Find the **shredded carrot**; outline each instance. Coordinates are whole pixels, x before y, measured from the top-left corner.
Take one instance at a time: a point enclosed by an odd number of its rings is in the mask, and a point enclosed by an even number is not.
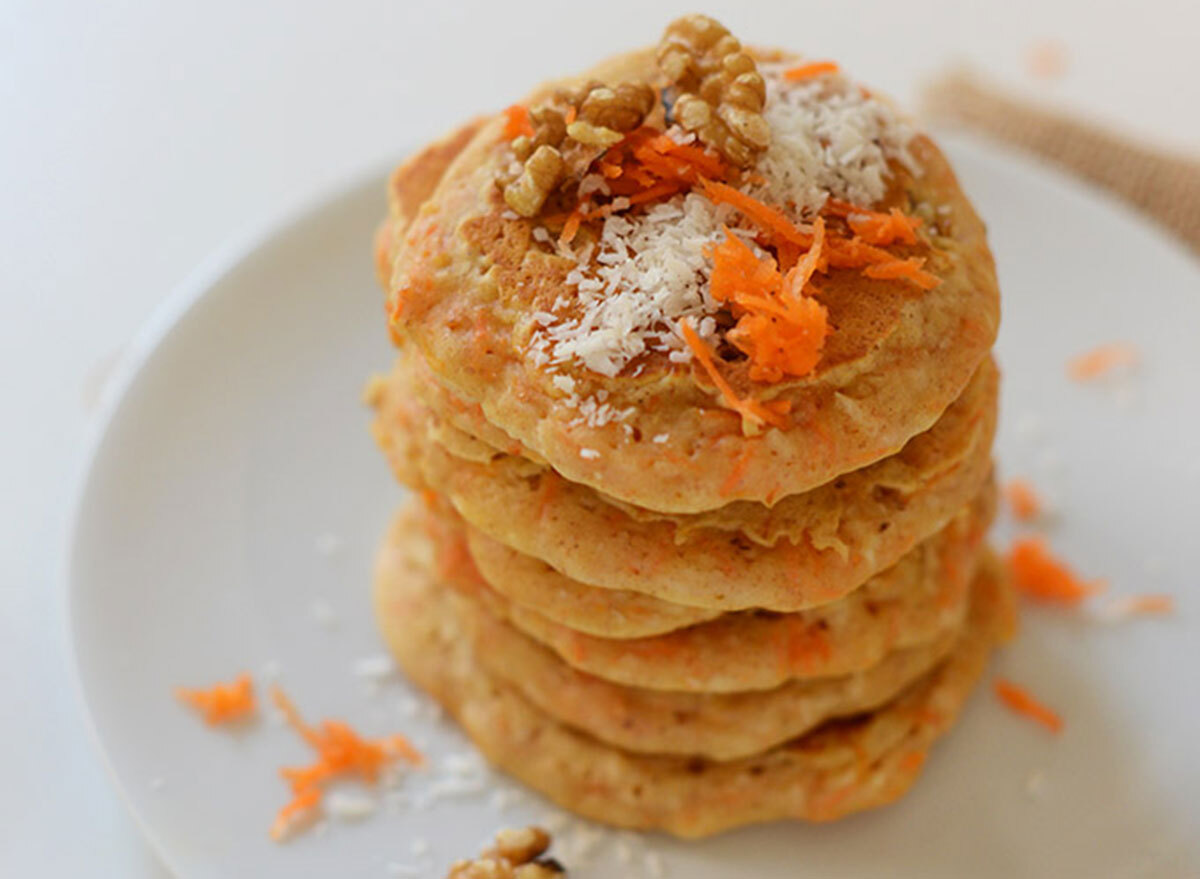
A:
[[[1115,619],[1122,619],[1134,616],[1151,615],[1161,616],[1173,613],[1175,608],[1174,600],[1171,595],[1157,594],[1125,596],[1112,599],[1103,610],[1103,615]]]
[[[781,429],[786,429],[788,423],[784,417],[786,409],[780,410],[780,407],[767,405],[755,400],[739,398],[725,379],[716,368],[711,350],[687,321],[683,320],[678,324],[683,337],[699,363],[713,381],[729,408],[741,415],[744,421],[757,428],[766,422]]]
[[[1072,379],[1082,382],[1098,378],[1120,367],[1128,367],[1137,363],[1138,351],[1132,344],[1117,342],[1099,346],[1070,360],[1068,364],[1068,374]]]
[[[717,301],[731,303],[738,318],[737,325],[727,333],[728,340],[746,354],[750,361],[749,376],[756,381],[778,381],[785,375],[804,376],[815,368],[829,332],[828,315],[824,306],[804,292],[821,257],[824,238],[824,220],[817,218],[810,249],[784,277],[780,275],[773,260],[759,258],[745,242],[727,230],[725,241],[710,250],[709,255],[713,261],[710,290]]]
[[[1084,582],[1064,563],[1053,556],[1042,537],[1032,536],[1015,540],[1007,560],[1016,588],[1029,597],[1044,602],[1068,605],[1074,605],[1103,590],[1103,581]]]
[[[940,279],[922,269],[924,259],[915,257],[905,259],[893,259],[887,262],[880,262],[866,266],[863,270],[864,275],[871,278],[889,280],[904,279],[923,289],[932,289],[940,283]]]
[[[1030,521],[1041,515],[1043,506],[1040,496],[1028,480],[1020,478],[1013,478],[1004,486],[1004,496],[1015,518],[1020,521]]]
[[[1054,733],[1061,733],[1065,723],[1058,714],[1034,698],[1027,689],[1004,679],[997,679],[994,683],[995,692],[1007,707],[1041,724]]]
[[[519,136],[533,137],[535,133],[530,117],[528,108],[519,104],[513,104],[504,110],[506,120],[503,132],[503,137],[508,140],[512,140]]]
[[[828,61],[819,61],[804,64],[785,70],[782,76],[788,81],[799,81],[812,78],[816,76],[839,73],[840,67],[836,62]]]
[[[289,724],[317,753],[316,761],[308,766],[282,768],[279,773],[291,786],[293,799],[280,810],[270,830],[271,839],[282,840],[304,816],[312,814],[320,805],[326,782],[338,777],[355,776],[369,783],[375,782],[384,768],[398,758],[414,766],[423,764],[423,757],[404,736],[397,735],[374,741],[363,739],[344,722],[325,719],[317,729],[305,723],[294,706],[278,686],[272,688],[272,699]]]
[[[847,218],[848,225],[856,235],[868,244],[880,246],[886,246],[898,243],[917,244],[916,230],[922,224],[919,218],[906,216],[899,208],[894,207],[887,213],[855,209]]]
[[[755,451],[753,444],[747,443],[745,447],[734,463],[732,468],[720,487],[719,493],[722,497],[726,497],[734,491],[741,482],[748,468],[750,461]]]
[[[245,718],[253,714],[256,709],[256,704],[251,677],[244,672],[228,685],[219,683],[207,689],[197,689],[177,688],[176,697],[200,711],[206,723],[214,726]]]
[[[568,217],[559,238],[559,243],[565,245],[571,243],[577,233],[583,218],[579,211],[575,209]]]
[[[566,125],[570,125],[576,121],[578,110],[573,104],[567,108],[564,120]]]
[[[765,233],[777,241],[786,241],[804,248],[811,247],[812,235],[796,226],[780,211],[727,184],[703,178],[700,183],[706,197],[718,204],[724,203],[732,206],[758,226]]]

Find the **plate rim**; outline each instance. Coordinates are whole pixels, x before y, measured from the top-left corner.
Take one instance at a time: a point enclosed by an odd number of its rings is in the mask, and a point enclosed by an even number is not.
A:
[[[54,579],[60,618],[56,629],[64,641],[72,699],[81,710],[87,744],[98,757],[114,793],[161,865],[177,876],[184,873],[135,802],[125,781],[116,769],[96,719],[85,683],[78,644],[79,621],[77,592],[81,588],[76,558],[86,499],[93,485],[97,457],[139,375],[173,332],[223,279],[274,239],[283,238],[339,200],[351,198],[361,190],[378,184],[382,203],[385,182],[392,167],[411,151],[405,148],[390,162],[374,161],[343,174],[251,222],[229,236],[182,277],[151,310],[121,349],[116,363],[101,389],[98,403],[84,430],[68,480],[66,519]]]

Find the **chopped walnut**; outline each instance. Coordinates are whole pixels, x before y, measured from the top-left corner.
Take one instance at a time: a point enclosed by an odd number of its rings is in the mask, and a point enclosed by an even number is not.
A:
[[[567,125],[563,112],[551,107],[541,107],[530,112],[530,119],[535,131],[534,137],[523,136],[516,138],[512,145],[514,152],[520,160],[525,161],[542,146],[560,147],[567,134]]]
[[[577,105],[578,118],[588,123],[622,133],[630,131],[638,127],[654,107],[657,97],[655,90],[646,83],[624,82],[613,88],[597,84],[590,87]]]
[[[459,861],[451,866],[447,879],[559,879],[565,875],[564,869],[553,859],[539,857],[549,848],[550,836],[546,831],[536,827],[502,830],[496,835],[495,844],[486,850],[476,859]]]
[[[765,83],[753,59],[723,25],[706,15],[689,15],[676,20],[666,28],[657,51],[658,66],[675,90],[674,118],[684,128],[695,133],[701,141],[719,151],[735,164],[747,168],[769,144],[770,130],[762,114],[765,97]]]
[[[536,149],[525,162],[521,175],[515,180],[505,186],[503,193],[505,202],[518,214],[525,217],[532,217],[538,214],[549,195],[562,180],[565,172],[565,164],[562,156],[558,149],[549,145],[543,144]]]
[[[521,216],[532,217],[538,214],[550,194],[564,179],[583,177],[588,166],[606,150],[623,139],[625,134],[641,125],[657,104],[657,92],[647,84],[629,82],[610,87],[596,81],[589,81],[573,91],[560,90],[553,95],[552,104],[532,110],[529,117],[535,134],[514,139],[511,145],[514,154],[523,165],[520,174],[501,175],[498,180],[503,188],[505,202]],[[571,110],[575,119],[570,123],[566,121]]]

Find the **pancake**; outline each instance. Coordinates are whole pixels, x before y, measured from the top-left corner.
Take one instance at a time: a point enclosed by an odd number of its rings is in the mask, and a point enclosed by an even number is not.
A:
[[[888,653],[876,664],[857,673],[793,681],[768,690],[722,694],[675,692],[621,686],[574,669],[557,656],[492,613],[488,603],[474,595],[455,605],[455,613],[475,646],[479,664],[491,674],[513,686],[540,709],[557,720],[615,746],[636,752],[680,754],[726,760],[752,755],[802,735],[828,719],[863,713],[887,702],[945,658],[962,633],[962,625],[951,626],[926,643]],[[431,546],[422,533],[420,512],[411,505],[397,516],[380,557],[380,576],[405,576],[414,569],[441,584]]]
[[[902,560],[841,600],[792,615],[745,610],[659,636],[619,640],[586,635],[549,620],[535,607],[524,607],[511,602],[490,587],[452,534],[434,538],[437,578],[476,598],[491,613],[554,651],[568,665],[601,678],[633,687],[706,693],[772,689],[792,679],[808,679],[849,674],[869,669],[894,650],[925,644],[958,627],[966,611],[968,587],[991,513],[993,492],[986,492],[971,509],[963,511],[947,528],[906,555]],[[416,521],[439,518],[436,513],[424,513]],[[432,531],[452,530],[432,523]],[[431,527],[422,522],[424,535]]]
[[[419,150],[399,165],[389,177],[387,188],[388,204],[388,215],[378,227],[375,238],[375,262],[377,279],[385,291],[389,285],[397,245],[423,203],[428,200],[453,160],[474,137],[486,120],[477,118]]]
[[[637,592],[588,586],[563,575],[544,562],[506,547],[463,522],[451,506],[430,492],[425,499],[434,509],[421,523],[438,549],[439,573],[444,577],[481,577],[484,583],[517,606],[535,611],[548,620],[582,633],[604,638],[643,638],[687,627],[720,616],[721,611],[674,604]]]
[[[417,559],[390,551],[383,553],[375,587],[376,614],[386,643],[411,679],[445,705],[491,763],[539,791],[563,807],[602,823],[637,829],[661,829],[681,837],[703,837],[744,824],[787,818],[824,821],[888,803],[902,795],[915,780],[933,742],[953,725],[995,642],[1012,632],[1011,594],[996,564],[984,565],[974,587],[969,625],[946,660],[883,708],[855,718],[827,723],[807,735],[754,756],[719,762],[692,757],[637,754],[602,743],[553,719],[479,663],[472,638],[460,615],[465,599],[435,581]]]
[[[896,455],[805,494],[783,498],[773,508],[741,501],[697,516],[666,516],[610,502],[604,496],[520,457],[504,454],[445,426],[414,400],[402,360],[388,381],[376,382],[367,394],[378,413],[372,431],[400,480],[419,490],[430,489],[446,497],[468,523],[495,540],[544,561],[572,579],[588,585],[639,592],[674,603],[726,611],[752,607],[789,613],[835,600],[894,563],[919,542],[939,530],[981,490],[990,475],[990,446],[995,427],[997,376],[991,361],[985,362],[965,392],[930,430],[914,438]]]
[[[673,361],[667,352],[650,349],[610,376],[573,361],[555,362],[550,370],[531,346],[539,329],[538,316],[551,313],[560,297],[575,297],[576,258],[555,246],[538,220],[516,216],[502,200],[494,181],[513,162],[501,115],[488,120],[450,165],[400,242],[389,289],[394,330],[417,349],[449,391],[481,410],[484,419],[547,462],[566,478],[646,509],[689,514],[743,500],[765,503],[811,489],[898,452],[912,437],[928,429],[961,393],[994,341],[999,321],[998,292],[983,225],[962,192],[947,161],[929,138],[917,134],[906,144],[913,168],[893,160],[887,194],[873,205],[877,211],[896,207],[927,217],[916,244],[900,247],[897,254],[920,258],[941,283],[932,290],[918,290],[903,281],[865,278],[857,269],[831,269],[821,277],[819,298],[835,328],[813,373],[767,385],[750,380],[746,360],[723,360],[722,369],[737,396],[788,405],[790,427],[746,433],[741,416],[726,408],[707,374],[694,362]],[[586,74],[608,83],[655,78],[653,52],[646,50],[611,59]],[[574,245],[576,255],[597,240],[597,230],[585,223]],[[623,416],[609,420],[588,414],[587,402]],[[531,106],[551,93],[552,83],[530,97]]]

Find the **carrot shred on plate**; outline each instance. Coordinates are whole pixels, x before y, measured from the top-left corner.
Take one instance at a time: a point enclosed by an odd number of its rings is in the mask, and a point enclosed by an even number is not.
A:
[[[197,709],[207,724],[215,726],[246,718],[252,715],[256,709],[256,704],[251,677],[243,672],[232,682],[227,684],[219,683],[205,689],[178,688],[175,693],[179,699]]]
[[[788,81],[800,81],[809,79],[819,76],[839,73],[840,66],[834,61],[818,61],[804,64],[785,70],[782,76]]]
[[[1015,712],[1023,715],[1044,726],[1056,735],[1064,729],[1064,723],[1060,715],[1039,701],[1025,688],[1005,679],[997,679],[994,683],[994,688],[997,695],[1005,705]]]
[[[1044,507],[1041,497],[1029,480],[1021,478],[1013,478],[1005,484],[1003,494],[1015,518],[1020,521],[1031,521],[1037,518],[1042,514]]]
[[[1104,581],[1084,581],[1071,570],[1069,566],[1052,554],[1044,538],[1037,536],[1029,536],[1014,541],[1007,560],[1016,588],[1024,594],[1038,601],[1067,605],[1077,605],[1085,599],[1102,591],[1105,587]]]
[[[395,735],[379,740],[364,740],[348,725],[340,721],[325,719],[318,728],[305,723],[292,703],[277,685],[271,692],[273,701],[288,723],[316,752],[316,760],[308,766],[282,768],[279,773],[290,785],[293,797],[278,813],[270,831],[271,838],[277,841],[283,840],[300,821],[313,814],[320,805],[326,783],[336,778],[357,777],[368,783],[375,782],[384,768],[398,759],[413,765],[421,765],[425,759],[404,736]]]
[[[1102,610],[1102,616],[1114,620],[1120,620],[1138,616],[1163,616],[1172,614],[1175,609],[1175,603],[1172,596],[1163,594],[1147,594],[1143,595],[1120,596],[1112,598]]]
[[[1130,367],[1138,362],[1138,349],[1129,343],[1115,342],[1101,345],[1071,359],[1067,367],[1069,376],[1076,381],[1083,382],[1099,378],[1121,367]]]

